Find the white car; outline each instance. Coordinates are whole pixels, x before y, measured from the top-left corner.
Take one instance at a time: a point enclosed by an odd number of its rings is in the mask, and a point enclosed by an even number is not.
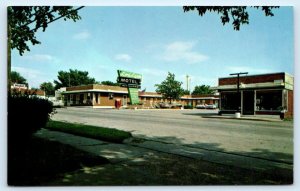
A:
[[[207,107],[203,104],[200,104],[195,106],[197,107],[195,108],[200,109],[205,109]]]
[[[208,106],[207,104],[205,108],[208,109],[216,109],[217,108],[216,105],[212,104],[208,104]]]

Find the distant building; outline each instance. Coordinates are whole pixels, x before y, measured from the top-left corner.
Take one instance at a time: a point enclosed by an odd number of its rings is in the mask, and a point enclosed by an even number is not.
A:
[[[251,115],[262,114],[278,115],[283,112],[285,112],[284,116],[289,117],[293,116],[293,91],[294,79],[291,75],[284,73],[273,73],[271,74],[264,74],[256,75],[240,76],[240,94],[237,93],[237,77],[229,77],[219,78],[219,83],[217,89],[220,94],[220,98],[219,105],[220,113],[233,113],[240,109],[241,114],[247,114]]]
[[[21,85],[23,84],[19,84],[17,85],[15,84],[11,86],[11,92],[13,93],[17,93],[26,94],[39,97],[40,98],[46,98],[45,93],[45,91],[37,89],[37,90],[30,89],[29,90],[25,84]]]
[[[181,97],[182,103],[185,105],[191,105],[195,107],[197,105],[203,104],[204,105],[210,105],[212,104],[218,106],[219,99],[219,95],[213,94],[204,94],[200,95],[185,95]]]
[[[26,84],[19,84],[15,83],[11,85],[11,89],[16,89],[17,90],[21,89],[26,90],[24,89],[29,89]]]

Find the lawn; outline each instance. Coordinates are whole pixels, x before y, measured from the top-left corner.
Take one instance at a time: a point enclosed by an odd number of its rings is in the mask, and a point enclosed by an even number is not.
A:
[[[50,130],[60,131],[72,134],[86,137],[91,138],[117,143],[121,143],[126,139],[132,137],[131,133],[125,131],[109,128],[95,126],[79,124],[70,123],[57,121],[52,121],[52,120],[47,123],[46,128]]]

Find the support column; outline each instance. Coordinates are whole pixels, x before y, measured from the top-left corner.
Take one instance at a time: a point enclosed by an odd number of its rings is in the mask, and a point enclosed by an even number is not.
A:
[[[241,115],[243,115],[243,91],[240,91],[241,95],[240,94],[241,98],[241,104],[240,102],[241,108]]]
[[[92,100],[92,104],[94,107],[95,103],[95,93],[92,93],[92,98],[93,96]]]

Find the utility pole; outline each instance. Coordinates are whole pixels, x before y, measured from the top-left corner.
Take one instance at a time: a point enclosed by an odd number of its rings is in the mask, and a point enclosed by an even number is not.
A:
[[[237,112],[240,112],[241,106],[241,96],[239,95],[240,89],[239,85],[240,87],[240,75],[246,74],[245,75],[249,73],[247,72],[240,72],[238,73],[233,73],[229,75],[236,75],[237,77],[237,93],[238,103]]]
[[[70,73],[69,73],[69,87],[70,87]],[[71,72],[71,71],[70,71]]]
[[[187,85],[186,89],[188,92],[189,88],[189,75],[186,75],[186,81]]]

